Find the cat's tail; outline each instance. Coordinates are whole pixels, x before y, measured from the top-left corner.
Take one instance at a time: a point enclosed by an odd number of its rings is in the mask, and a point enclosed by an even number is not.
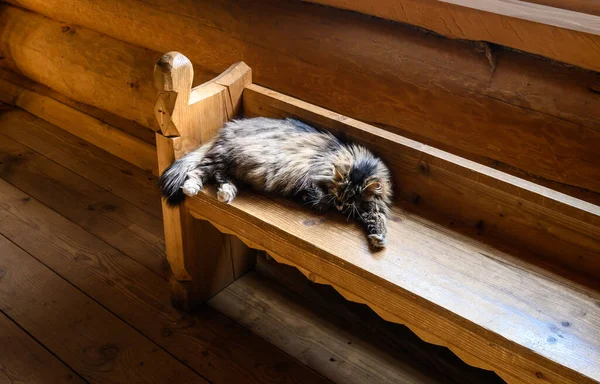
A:
[[[213,141],[210,141],[199,148],[188,153],[171,164],[162,174],[159,179],[159,186],[161,194],[165,199],[166,203],[170,206],[177,206],[183,203],[185,199],[185,195],[182,188],[185,182],[188,178],[188,174],[200,167],[205,156],[208,151],[213,145]]]

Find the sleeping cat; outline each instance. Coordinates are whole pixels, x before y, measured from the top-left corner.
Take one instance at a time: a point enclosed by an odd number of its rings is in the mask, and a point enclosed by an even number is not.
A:
[[[350,217],[355,217],[365,225],[370,245],[375,248],[385,247],[386,219],[391,201],[392,188],[389,171],[385,164],[365,148],[358,145],[343,143],[329,132],[316,129],[298,120],[288,119],[283,120],[260,117],[236,120],[226,124],[214,139],[176,161],[160,177],[161,192],[169,205],[174,206],[182,203],[186,195],[195,196],[209,179],[216,181],[218,201],[230,203],[237,194],[236,181],[243,182],[261,191],[300,198],[304,203],[320,211],[333,207]]]

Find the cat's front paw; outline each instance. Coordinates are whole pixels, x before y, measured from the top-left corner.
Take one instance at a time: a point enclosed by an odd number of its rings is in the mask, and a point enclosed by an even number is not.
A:
[[[233,184],[227,183],[221,185],[217,192],[217,197],[219,201],[227,204],[231,203],[236,196],[237,192],[237,189]]]
[[[368,239],[370,246],[376,249],[379,249],[384,248],[386,244],[386,240],[384,235],[380,234],[370,234],[369,236],[368,234]]]
[[[184,182],[183,188],[182,186],[183,191],[186,195],[191,197],[195,196],[199,193],[203,186],[196,181],[191,179],[189,179]]]

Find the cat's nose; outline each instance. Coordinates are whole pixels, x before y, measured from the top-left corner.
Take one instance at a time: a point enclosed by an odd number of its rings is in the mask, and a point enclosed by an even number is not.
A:
[[[336,207],[338,211],[342,211],[343,210],[343,206],[341,205],[336,205]]]

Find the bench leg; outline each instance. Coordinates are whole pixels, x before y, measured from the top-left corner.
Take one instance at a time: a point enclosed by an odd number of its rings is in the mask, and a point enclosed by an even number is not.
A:
[[[173,273],[170,283],[173,303],[187,311],[191,310],[227,286],[243,273],[254,265],[251,260],[255,260],[254,251],[245,246],[242,242],[233,236],[222,234],[207,221],[199,220],[191,216],[185,204],[178,207],[170,207],[163,202],[163,222],[165,234],[166,255]],[[177,139],[165,137],[156,133],[159,169],[162,173],[174,160],[174,149],[177,145]]]
[[[170,212],[163,211],[163,217],[170,217],[165,222],[165,228],[167,256],[173,272],[170,284],[173,304],[187,311],[191,311],[233,282],[247,270],[253,266],[255,251],[247,247],[234,236],[222,234],[213,226],[209,222],[192,218],[185,206],[181,208],[167,208]],[[177,221],[180,225],[177,229]],[[174,218],[169,216],[179,216]]]

